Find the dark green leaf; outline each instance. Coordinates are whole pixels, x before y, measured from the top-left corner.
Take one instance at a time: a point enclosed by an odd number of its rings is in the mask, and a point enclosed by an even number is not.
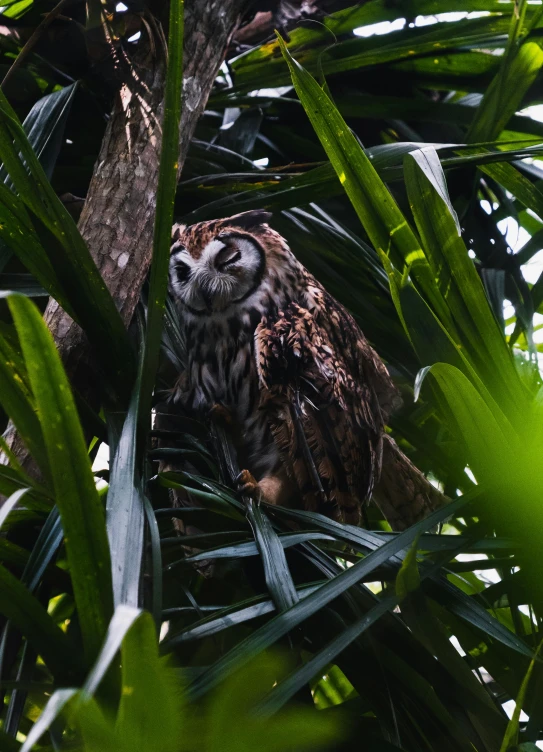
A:
[[[87,334],[102,356],[102,365],[122,394],[130,380],[133,358],[122,320],[113,300],[72,218],[54,192],[14,112],[1,91],[0,93],[0,156],[20,198],[52,237],[55,256],[53,264],[61,276],[61,286],[69,291],[69,301]],[[70,281],[69,286],[62,282],[68,276]]]
[[[278,611],[287,609],[298,601],[298,595],[285,557],[283,542],[274,530],[270,522],[260,507],[249,500],[247,508],[247,517],[251,525],[262,564],[267,587]]]
[[[82,670],[82,662],[69,639],[55,623],[41,604],[19,580],[4,567],[0,565],[0,612],[12,622],[28,640],[52,671],[64,676],[70,676]]]
[[[162,139],[153,244],[153,254],[150,274],[147,321],[147,328],[144,348],[144,362],[140,387],[141,392],[140,401],[141,405],[138,422],[142,429],[147,427],[151,404],[152,386],[158,365],[168,280],[168,270],[171,242],[171,229],[173,222],[174,204],[178,175],[179,145],[179,131],[183,84],[184,0],[171,0],[170,6],[168,48],[168,62],[165,88],[164,115],[162,127]]]
[[[427,257],[444,299],[450,310],[457,329],[466,339],[472,361],[479,372],[487,375],[486,384],[496,373],[501,381],[498,395],[510,401],[515,407],[521,406],[519,381],[512,358],[484,293],[484,289],[463,242],[457,216],[452,207],[440,163],[436,153],[430,146],[422,150],[414,151],[405,158],[405,177],[410,203]],[[489,362],[494,364],[490,373],[486,370]]]
[[[430,528],[438,520],[447,516],[447,512],[442,509],[402,533],[394,540],[387,543],[348,569],[342,572],[316,591],[273,619],[266,625],[240,643],[193,684],[192,695],[196,698],[208,691],[228,673],[276,641],[318,610],[325,606],[358,582],[367,574],[388,560],[388,558],[412,543],[419,533]],[[449,513],[467,503],[467,499],[460,499],[446,508]]]
[[[140,579],[144,548],[144,495],[137,460],[137,427],[140,401],[142,358],[140,364],[130,403],[112,459],[106,510],[106,520],[111,560],[114,607],[124,604],[135,607],[139,606]]]
[[[55,491],[55,497],[62,520],[75,596],[82,627],[87,661],[92,660],[100,647],[112,608],[110,561],[103,510],[96,490],[85,443],[69,384],[51,335],[34,304],[23,296],[14,293],[8,300],[20,340],[24,358],[38,411]]]

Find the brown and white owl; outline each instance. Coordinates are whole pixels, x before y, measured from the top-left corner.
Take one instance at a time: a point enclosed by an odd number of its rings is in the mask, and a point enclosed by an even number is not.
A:
[[[218,407],[230,416],[240,464],[240,491],[265,502],[299,507],[321,512],[341,522],[359,523],[361,506],[373,496],[394,528],[403,528],[443,502],[443,497],[412,464],[385,433],[386,421],[400,399],[385,367],[350,314],[322,286],[293,255],[284,238],[269,226],[270,213],[252,210],[226,219],[203,222],[190,226],[174,226],[170,263],[170,291],[178,308],[187,351],[187,368],[173,393],[187,411],[205,415]]]

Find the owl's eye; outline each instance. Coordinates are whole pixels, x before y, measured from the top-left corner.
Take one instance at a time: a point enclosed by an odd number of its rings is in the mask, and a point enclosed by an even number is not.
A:
[[[217,253],[214,262],[217,269],[222,270],[241,259],[241,252],[234,246],[227,245]]]
[[[185,282],[189,279],[191,272],[189,265],[183,262],[179,261],[175,264],[175,271],[177,278],[177,280],[181,283]]]

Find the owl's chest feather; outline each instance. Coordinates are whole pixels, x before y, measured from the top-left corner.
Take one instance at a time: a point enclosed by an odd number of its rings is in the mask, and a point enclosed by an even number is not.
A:
[[[204,411],[216,403],[220,403],[229,408],[237,421],[243,424],[258,407],[258,386],[254,352],[254,332],[264,313],[260,305],[235,316],[208,316],[187,321],[186,331],[187,349],[189,354],[188,375],[189,394],[186,405],[191,409]]]
[[[182,399],[188,410],[205,414],[215,404],[219,403],[229,410],[243,441],[239,460],[258,478],[275,470],[280,462],[279,453],[275,445],[266,411],[259,409],[260,392],[255,350],[255,332],[262,319],[288,303],[293,293],[286,284],[281,289],[264,283],[259,292],[246,305],[218,314],[196,316],[189,313],[183,317],[188,358],[187,378],[186,382],[187,390]]]

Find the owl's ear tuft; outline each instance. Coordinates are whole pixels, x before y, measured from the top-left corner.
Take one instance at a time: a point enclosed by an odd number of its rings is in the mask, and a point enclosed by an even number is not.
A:
[[[172,227],[172,242],[174,242],[178,240],[185,229],[187,225],[183,224],[175,223]]]
[[[252,229],[260,225],[267,224],[272,217],[272,213],[264,210],[252,210],[235,215],[225,220],[225,224],[243,229]]]

